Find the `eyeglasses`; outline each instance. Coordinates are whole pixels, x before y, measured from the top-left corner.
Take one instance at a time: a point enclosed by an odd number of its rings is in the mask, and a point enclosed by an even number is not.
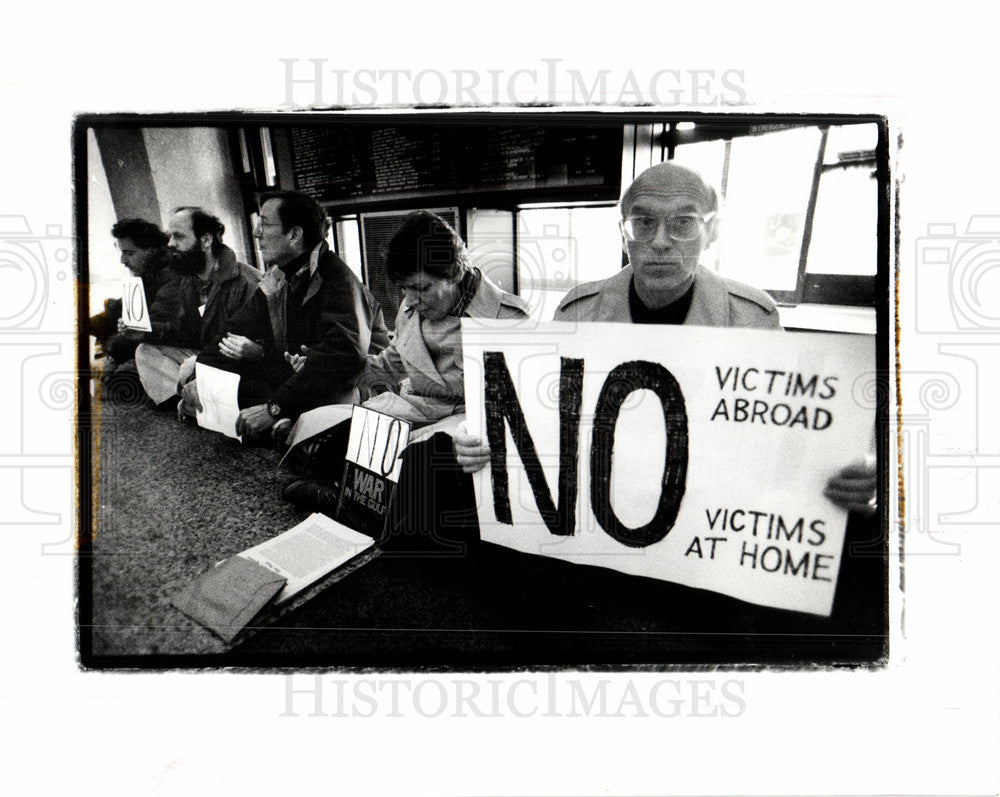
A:
[[[626,238],[630,241],[644,243],[651,241],[657,234],[661,224],[665,222],[667,235],[673,240],[679,242],[685,242],[694,240],[699,236],[702,224],[705,224],[715,216],[715,212],[705,214],[678,214],[665,217],[659,217],[640,215],[632,215],[621,221],[621,228]]]

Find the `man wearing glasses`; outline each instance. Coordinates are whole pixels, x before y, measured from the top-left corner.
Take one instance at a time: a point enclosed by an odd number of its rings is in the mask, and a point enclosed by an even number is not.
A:
[[[566,295],[557,309],[554,320],[603,321],[662,324],[680,324],[725,327],[780,328],[777,308],[766,292],[717,275],[699,264],[701,252],[717,238],[717,193],[694,171],[669,161],[647,169],[628,188],[621,199],[622,219],[620,225],[629,265],[610,278],[577,286]]]
[[[742,283],[719,276],[699,264],[701,253],[717,236],[718,195],[697,172],[668,161],[648,168],[627,188],[621,199],[622,220],[620,226],[629,265],[608,279],[578,285],[562,299],[554,316],[555,321],[607,322],[694,325],[720,327],[781,329],[776,305],[766,293]],[[824,495],[843,508],[868,515],[874,512],[877,477],[874,462],[850,463],[829,479]],[[452,438],[458,463],[468,474],[481,469],[490,461],[490,449],[482,439],[461,430]]]
[[[253,231],[263,258],[270,268],[249,300],[228,323],[228,332],[198,355],[198,362],[240,374],[236,433],[254,438],[270,436],[273,427],[286,430],[300,413],[323,404],[353,402],[359,397],[355,384],[369,353],[379,353],[389,341],[379,304],[340,258],[330,251],[324,237],[329,226],[325,211],[313,198],[299,192],[279,191],[262,196],[259,221]],[[196,382],[185,385],[180,413],[191,414],[199,405]]]

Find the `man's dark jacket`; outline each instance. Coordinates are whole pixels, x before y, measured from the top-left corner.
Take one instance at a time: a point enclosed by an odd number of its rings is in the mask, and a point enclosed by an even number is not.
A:
[[[248,302],[229,322],[228,331],[261,344],[264,352],[262,360],[235,362],[219,354],[217,343],[207,346],[198,357],[198,362],[241,374],[239,401],[241,408],[268,401],[278,405],[284,417],[294,418],[308,409],[342,400],[352,391],[370,353],[378,353],[388,344],[388,334],[377,302],[345,263],[323,243],[282,266],[269,270]],[[306,366],[296,373],[284,358],[285,352],[300,354],[302,345],[307,347]]]

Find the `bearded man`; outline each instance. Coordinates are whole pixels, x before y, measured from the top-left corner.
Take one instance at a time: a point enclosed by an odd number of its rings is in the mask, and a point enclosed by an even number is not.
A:
[[[258,272],[237,260],[233,251],[221,242],[225,227],[217,217],[198,207],[181,207],[174,211],[168,225],[171,266],[179,275],[178,279],[159,293],[149,310],[152,332],[137,333],[142,341],[136,351],[135,359],[143,389],[156,405],[169,405],[175,402],[182,366],[208,344],[223,337],[227,330],[227,322],[246,302],[256,289],[260,276]]]

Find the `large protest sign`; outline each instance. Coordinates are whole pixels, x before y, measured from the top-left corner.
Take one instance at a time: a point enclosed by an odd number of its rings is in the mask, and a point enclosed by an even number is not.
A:
[[[865,336],[794,333],[778,331],[599,324],[543,324],[531,331],[500,322],[462,319],[468,431],[482,435],[492,448],[492,466],[477,474],[476,489],[482,539],[518,550],[713,590],[759,604],[825,615],[830,614],[842,552],[846,513],[821,495],[828,478],[842,466],[865,455],[874,437],[874,412],[855,400],[852,389],[874,363],[874,339]]]

